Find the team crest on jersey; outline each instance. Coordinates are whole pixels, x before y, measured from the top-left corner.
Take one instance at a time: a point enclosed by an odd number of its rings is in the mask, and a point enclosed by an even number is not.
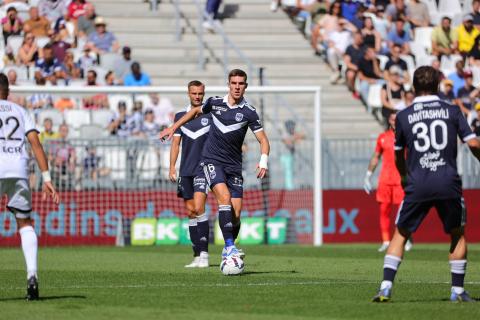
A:
[[[241,113],[237,113],[235,117],[235,119],[238,123],[239,122],[243,120],[243,114]]]
[[[202,118],[201,122],[202,126],[204,126],[208,125],[208,121],[209,122],[207,118]]]

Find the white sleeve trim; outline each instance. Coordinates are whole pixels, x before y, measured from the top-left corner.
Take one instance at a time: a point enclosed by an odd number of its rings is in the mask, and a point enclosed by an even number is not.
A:
[[[260,128],[256,130],[253,131],[253,133],[255,133],[265,130],[262,128],[264,127]]]
[[[397,151],[403,150],[405,148],[401,146],[394,146],[394,150]]]
[[[472,134],[470,134],[463,138],[463,142],[467,142],[468,141],[476,138],[476,136],[473,132]]]
[[[174,133],[173,137],[174,136],[176,136],[177,137],[182,135],[179,133]]]

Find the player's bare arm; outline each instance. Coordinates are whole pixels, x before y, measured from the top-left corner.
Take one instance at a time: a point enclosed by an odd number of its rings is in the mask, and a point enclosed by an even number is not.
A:
[[[480,140],[477,136],[477,138],[471,139],[467,141],[467,145],[468,145],[473,155],[480,161]]]
[[[257,173],[257,178],[261,179],[265,177],[267,173],[268,169],[268,157],[270,150],[270,145],[267,136],[263,130],[256,133],[255,134],[255,135],[257,139],[260,144],[261,154],[261,158],[258,166]]]
[[[174,136],[172,140],[172,142],[170,150],[170,160],[169,173],[169,177],[170,181],[175,182],[176,182],[177,178],[176,173],[176,168],[175,166],[177,161],[180,148],[181,137],[179,136]]]
[[[372,156],[369,163],[367,171],[365,175],[364,184],[364,189],[367,194],[368,194],[372,191],[372,187],[370,179],[379,163],[381,157],[381,153],[375,151]]]
[[[201,106],[197,106],[199,107],[194,107],[190,110],[176,122],[171,126],[170,127],[163,130],[160,134],[159,138],[161,139],[170,140],[173,136],[174,132],[183,125],[192,120],[196,118],[197,116],[198,115],[202,113],[201,108]]]
[[[48,169],[48,164],[46,156],[42,146],[39,140],[38,135],[36,131],[32,131],[27,134],[28,140],[31,146],[39,167],[42,173],[43,177],[44,184],[42,190],[43,188],[43,199],[45,200],[47,196],[50,196],[54,203],[57,204],[59,203],[59,196],[54,187],[51,181],[50,175]]]

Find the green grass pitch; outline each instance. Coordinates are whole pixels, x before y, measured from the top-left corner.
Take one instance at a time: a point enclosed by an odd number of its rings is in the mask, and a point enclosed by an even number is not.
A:
[[[267,247],[263,246],[244,247],[247,254],[245,273],[240,277],[223,277],[218,268],[221,247],[211,247],[210,268],[187,270],[182,266],[191,260],[189,247],[90,247],[42,248],[39,254],[39,272],[41,301],[27,302],[23,300],[26,284],[23,257],[20,249],[0,249],[0,319],[69,319],[196,319],[439,319],[480,319],[480,303],[458,304],[448,302],[450,276],[447,255],[448,245],[416,245],[412,251],[406,254],[395,284],[392,303],[386,304],[374,304],[369,301],[377,290],[382,272],[383,254],[377,253],[375,245],[329,245],[319,248],[296,246]],[[476,298],[480,297],[480,245],[471,246],[466,288]]]

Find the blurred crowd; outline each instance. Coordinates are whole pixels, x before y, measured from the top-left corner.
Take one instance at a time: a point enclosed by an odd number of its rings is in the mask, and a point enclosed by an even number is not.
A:
[[[97,13],[93,4],[85,0],[2,0],[0,10],[3,39],[0,43],[0,69],[8,76],[11,86],[75,86],[79,87],[104,85],[109,86],[148,86],[152,83],[149,75],[143,71],[140,64],[132,59],[132,49],[127,45],[122,45],[114,34],[108,30],[108,21]],[[63,96],[39,93],[26,96],[13,93],[9,96],[10,100],[28,108],[40,129],[44,131],[44,122],[48,117],[53,125],[51,130],[60,131],[62,125],[70,128],[69,138],[105,136],[132,137],[154,137],[162,128],[172,123],[174,109],[169,99],[155,95],[115,95],[97,94],[89,96]],[[48,134],[47,137],[56,137]]]
[[[411,90],[411,84],[415,68],[424,65],[430,65],[442,72],[441,96],[459,106],[473,128],[479,135],[480,92],[480,0],[343,0],[339,1],[319,0],[271,0],[271,11],[284,10],[310,41],[314,54],[324,58],[332,72],[330,80],[332,84],[345,84],[355,98],[360,99],[375,116],[386,125],[386,119],[393,110],[401,110],[412,103],[414,96]]]

